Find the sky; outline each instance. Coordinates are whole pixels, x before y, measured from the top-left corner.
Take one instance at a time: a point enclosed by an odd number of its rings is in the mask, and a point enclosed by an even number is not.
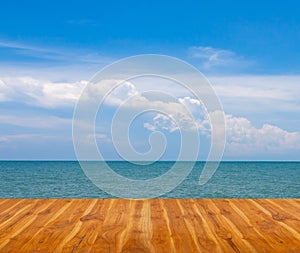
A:
[[[219,98],[224,109],[226,122],[226,146],[223,160],[299,160],[300,148],[300,5],[298,1],[107,1],[12,1],[1,2],[0,31],[0,160],[76,160],[72,139],[72,119],[75,106],[82,91],[92,77],[105,66],[125,57],[142,54],[161,54],[179,58],[191,64],[207,77]],[[175,160],[178,154],[178,130],[167,116],[176,117],[179,121],[186,116],[181,110],[182,105],[192,110],[197,122],[197,130],[201,137],[203,152],[198,158],[203,160],[209,149],[209,129],[206,124],[207,117],[203,104],[184,92],[178,92],[173,85],[176,96],[175,102],[165,101],[156,108],[167,110],[165,115],[158,113],[150,113],[139,118],[133,125],[129,132],[132,145],[140,152],[146,152],[149,148],[148,138],[154,131],[161,131],[169,144],[162,159]],[[96,136],[97,142],[106,159],[112,160],[120,158],[112,144],[111,138],[110,121],[121,101],[125,99],[124,94],[128,96],[135,95],[144,101],[157,101],[158,97],[152,100],[141,94],[138,83],[126,83],[123,88],[115,93],[103,108],[102,119],[100,115]],[[143,84],[154,85],[155,80],[140,80]],[[181,112],[174,116],[174,110]],[[139,109],[146,105],[138,104]]]

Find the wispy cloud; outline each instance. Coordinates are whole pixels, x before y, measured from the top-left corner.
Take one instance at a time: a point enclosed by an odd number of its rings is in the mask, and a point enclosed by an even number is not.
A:
[[[239,67],[242,65],[249,65],[250,63],[239,56],[234,52],[230,50],[221,49],[208,46],[193,46],[188,49],[188,54],[190,58],[194,58],[199,60],[201,63],[201,67],[206,68],[204,69],[209,69],[217,67]]]
[[[18,115],[9,115],[1,114],[0,117],[0,124],[7,124],[12,126],[16,126],[29,128],[34,129],[46,129],[48,130],[53,129],[60,130],[64,128],[71,128],[72,120],[72,119],[63,118],[54,116],[40,116]]]
[[[95,26],[97,24],[91,19],[71,19],[66,21],[68,22],[66,23],[73,25],[91,25]]]
[[[0,48],[10,49],[13,50],[9,53],[17,55],[29,56],[42,59],[55,60],[60,60],[64,57],[63,56],[62,52],[59,51],[52,48],[40,47],[14,41],[2,41],[4,40],[0,41]]]
[[[0,41],[0,46],[1,48],[5,48],[22,49],[28,50],[41,51],[46,51],[42,49],[37,47],[31,46],[16,42],[10,41]]]
[[[4,48],[10,50],[5,52],[7,54],[25,56],[37,59],[43,60],[54,61],[57,63],[61,62],[63,63],[74,64],[83,63],[98,64],[109,63],[112,59],[97,52],[89,50],[76,49],[64,48],[56,48],[52,47],[38,46],[22,42],[4,40],[0,40],[0,48]],[[18,64],[22,63],[22,59],[18,59]],[[28,59],[24,59],[25,62],[28,62]]]
[[[3,135],[1,136],[0,134],[0,143],[4,143],[18,140],[23,140],[35,138],[41,137],[43,135],[37,134],[17,134],[13,135]]]
[[[261,113],[272,115],[276,114],[278,116],[278,111],[283,112],[290,113],[300,112],[300,106],[299,102],[300,98],[300,75],[294,75],[287,76],[281,75],[239,75],[237,76],[211,76],[209,79],[217,94],[220,98],[225,108],[229,109],[233,113],[246,114],[252,111],[256,113],[256,114]],[[262,110],[258,110],[258,106],[264,109]],[[279,116],[284,116],[283,113]]]

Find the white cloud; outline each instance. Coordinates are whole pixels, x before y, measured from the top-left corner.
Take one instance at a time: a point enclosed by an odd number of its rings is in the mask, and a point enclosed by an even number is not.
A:
[[[156,131],[157,129],[158,128],[154,125],[150,123],[146,122],[146,124],[145,122],[143,126],[150,131]]]
[[[222,101],[226,107],[227,100],[232,102],[228,106],[239,109],[242,108],[247,109],[247,107],[243,106],[243,102],[248,103],[260,101],[262,102],[267,101],[270,108],[275,107],[280,105],[282,109],[286,108],[286,110],[300,109],[298,101],[300,100],[300,76],[211,76],[209,79],[217,94],[222,98]],[[88,81],[66,82],[56,82],[28,77],[0,77],[0,102],[9,101],[50,108],[66,107],[73,107]],[[125,82],[122,86],[111,93],[106,102],[112,105],[119,105],[129,97],[138,93],[136,86],[129,82]],[[99,96],[102,96],[108,85],[111,86],[119,80],[104,80],[101,84],[89,87],[88,99],[94,99],[98,101]],[[173,85],[164,90],[164,87],[158,82],[150,88],[161,88],[163,92],[169,92],[178,98],[182,96],[189,97],[189,93],[184,94],[184,88]],[[130,104],[134,107],[134,103],[142,103],[142,97],[139,102],[137,98]],[[233,102],[236,98],[240,100],[238,105]],[[189,104],[193,104],[195,101],[189,100]],[[235,114],[234,110],[229,113]],[[183,99],[179,102],[184,103]]]
[[[238,57],[236,55],[233,51],[216,48],[215,48],[208,46],[196,46],[189,48],[189,53],[190,57],[199,59],[203,61],[203,67],[207,68],[208,69],[212,67],[219,66],[225,66],[234,62],[239,61]]]
[[[130,82],[126,81],[121,83],[122,84],[112,91],[107,97],[105,101],[105,103],[106,103],[113,106],[119,106],[127,99],[133,96],[139,95],[139,93],[135,86]],[[99,93],[104,91],[101,88],[101,84],[104,87],[108,85],[112,87],[113,87],[113,85],[121,81],[119,80],[111,80],[109,81],[105,80],[105,83],[102,84],[102,83],[96,86],[95,90],[98,90],[99,95],[104,95]]]
[[[64,82],[53,82],[46,80],[40,80],[29,77],[4,77],[0,79],[0,102],[10,101],[30,105],[48,108],[66,107],[73,107],[80,95],[83,89],[87,82],[85,81],[81,81],[72,83]]]
[[[173,102],[170,106],[170,103],[160,103],[157,108],[166,114],[158,113],[152,118],[152,122],[148,122],[144,124],[144,127],[151,131],[161,130],[165,130],[171,132],[181,130],[185,130],[194,131],[198,129],[202,132],[200,133],[207,135],[210,131],[210,127],[207,112],[202,102],[196,99],[189,97],[185,97],[181,98],[178,98],[177,102]]]
[[[197,99],[194,99],[189,97],[185,97],[183,98],[179,98],[178,101],[183,104],[188,105],[195,105],[199,106],[202,105],[202,102]]]
[[[226,154],[237,157],[242,155],[250,157],[249,156],[257,154],[271,154],[284,153],[291,151],[300,150],[300,132],[290,132],[270,124],[265,124],[260,128],[255,128],[248,119],[243,117],[235,117],[231,115],[225,115],[226,123]],[[206,114],[203,113],[202,103],[193,98],[185,97],[178,100],[184,103],[190,108],[190,105],[197,106],[192,111],[202,112],[197,115],[195,123],[201,133],[207,136],[210,134],[210,124]],[[180,129],[174,123],[171,118],[161,114],[157,114],[152,120],[153,121],[143,125],[150,131],[165,130],[172,132]],[[184,127],[192,126],[192,124],[185,124]],[[182,119],[179,117],[178,122]],[[192,127],[190,130],[194,130]]]
[[[91,25],[95,26],[96,24],[93,20],[89,19],[71,19],[67,21],[68,24],[75,25]]]
[[[107,134],[100,133],[98,134],[89,134],[87,137],[87,138],[92,140],[95,139],[102,139],[100,140],[104,139],[108,139],[108,138]]]
[[[140,92],[134,84],[127,82],[122,86],[113,91],[107,99],[107,104],[114,107],[124,106],[125,110],[133,110],[142,111],[150,108],[157,111],[156,115],[143,125],[150,131],[162,130],[173,132],[181,128],[192,130],[198,129],[202,134],[209,135],[210,127],[204,105],[198,100],[190,96],[174,97],[174,101],[164,101],[158,98],[149,99]],[[234,106],[246,109],[241,103],[234,105],[233,101],[237,98],[245,100],[245,105],[251,101],[255,103],[259,100],[266,100],[273,101],[269,106],[275,108],[285,103],[291,104],[286,110],[297,109],[297,104],[300,98],[300,76],[238,76],[234,77],[210,77],[218,95],[222,98],[227,98]],[[226,115],[227,131],[227,143],[226,152],[235,156],[260,153],[265,154],[280,153],[300,149],[300,132],[287,131],[272,124],[263,124],[260,128],[255,126],[245,117],[235,117],[231,115]],[[0,102],[8,101],[19,102],[35,106],[50,108],[68,107],[72,109],[86,84],[85,81],[71,83],[65,82],[54,82],[24,77],[6,78],[0,78]],[[63,119],[56,117],[26,117],[1,114],[0,123],[35,128],[58,128],[71,125],[71,119]],[[89,90],[87,99],[97,99],[105,90],[109,86],[118,80],[110,80]],[[99,139],[104,139],[108,136],[103,133],[95,137]],[[15,137],[6,137],[2,136],[1,142]],[[194,117],[195,121],[191,118],[188,112]]]
[[[162,130],[172,132],[182,129],[194,130],[198,129],[204,135],[209,136],[210,132],[210,125],[208,115],[202,102],[194,98],[187,96],[177,98],[177,101],[167,102],[160,100],[155,100],[151,101],[138,92],[136,88],[132,85],[126,85],[123,94],[131,94],[131,99],[124,105],[129,110],[137,110],[141,111],[150,108],[158,111],[156,115],[149,121],[144,123],[144,127],[151,131]],[[260,128],[255,128],[247,118],[239,117],[235,117],[231,115],[226,115],[227,152],[232,153],[236,155],[256,153],[275,153],[286,152],[289,150],[296,150],[300,149],[300,134],[297,132],[290,132],[270,124],[265,124]],[[284,96],[279,96],[280,92],[270,89],[270,96],[274,99],[291,99],[287,91]],[[238,96],[235,88],[231,91],[232,96]],[[252,96],[247,89],[243,95],[247,95]],[[194,119],[189,116],[190,112]],[[239,88],[243,89],[242,84]],[[276,87],[280,90],[280,86]],[[259,92],[255,95],[259,96]],[[255,89],[255,84],[252,89]],[[273,80],[277,80],[275,77]],[[259,90],[259,86],[256,88]]]
[[[27,140],[48,139],[60,139],[63,137],[61,136],[48,135],[40,134],[16,134],[12,135],[0,135],[0,143],[6,143],[23,140]]]
[[[103,143],[111,143],[111,138],[108,134],[104,133],[97,133],[93,134],[88,134],[86,139],[83,140],[84,143],[88,143],[90,144],[95,142],[93,141],[97,141],[101,142],[101,145],[103,145]]]
[[[191,130],[196,130],[198,126],[203,123],[203,121],[207,119],[206,111],[201,102],[195,105],[195,99],[188,97],[180,98],[175,101],[169,102],[165,102],[158,100],[151,101],[141,95],[139,95],[134,99],[127,105],[128,109],[133,109],[141,111],[145,110],[150,109],[157,112],[155,116],[152,118],[152,122],[145,125],[144,126],[148,129],[153,131],[153,129],[161,129],[173,132],[180,129]]]
[[[9,41],[0,41],[0,47],[5,48],[22,49],[31,50],[40,51],[44,51],[44,50],[38,47],[37,47],[26,45],[22,43],[15,42]]]
[[[292,150],[300,150],[300,132],[289,132],[282,129],[276,126],[268,124],[264,124],[261,128],[255,128],[248,119],[241,117],[235,117],[231,115],[226,115],[226,133],[227,143],[226,148],[228,153],[235,156],[243,155],[264,154],[273,154],[291,151]]]
[[[105,99],[105,104],[115,107],[115,108],[121,106],[123,115],[129,112],[134,111],[141,112],[147,110],[157,111],[157,115],[153,118],[155,125],[145,124],[145,127],[149,129],[154,129],[156,124],[164,128],[165,130],[170,129],[174,132],[177,127],[188,129],[191,129],[194,123],[191,117],[196,113],[198,117],[203,112],[199,110],[203,105],[199,101],[189,97],[178,98],[174,97],[173,98],[165,101],[163,95],[168,95],[168,94],[163,91],[159,92],[158,89],[154,89],[155,93],[151,92],[152,96],[148,97],[149,94],[145,94],[139,91],[135,85],[129,82],[123,82],[122,85],[116,88],[110,93],[109,93]],[[119,80],[104,80],[96,85],[90,85],[83,98],[88,103],[87,108],[94,107],[94,103],[99,103],[99,97],[102,97],[104,93],[107,93],[113,85],[121,81]],[[174,127],[175,121],[178,126]],[[168,92],[170,97],[170,95],[171,91]],[[170,119],[168,122],[166,118]]]
[[[273,122],[279,122],[286,127],[290,127],[295,130],[298,130],[296,120],[300,118],[300,75],[292,75],[288,76],[280,75],[263,76],[257,75],[244,75],[242,76],[216,76],[208,77],[211,83],[220,99],[227,114],[237,115],[255,115],[256,119],[262,124],[265,119],[274,120]]]
[[[179,130],[179,128],[174,120],[171,115],[166,116],[166,115],[159,113],[158,113],[153,117],[152,122],[153,120],[152,124],[147,122],[145,124],[144,122],[144,127],[149,130],[151,131],[162,130],[166,130],[170,132],[173,132]]]
[[[73,108],[80,97],[84,88],[85,88],[88,82],[84,80],[75,82],[54,82],[47,80],[37,79],[30,77],[0,77],[0,102],[7,102],[7,101],[25,104],[38,107],[49,108],[58,108],[69,107]],[[129,82],[124,82],[121,86],[114,90],[107,97],[105,103],[114,106],[118,106],[129,97],[137,94],[137,91],[134,85]],[[89,85],[85,99],[92,103],[93,102],[99,102],[99,97],[103,96],[108,88],[112,88],[117,83],[122,80],[105,80],[95,85]]]
[[[71,127],[72,121],[72,119],[69,119],[52,116],[32,116],[26,115],[28,116],[22,115],[6,115],[2,114],[1,116],[0,114],[0,124],[7,124],[16,126],[32,128],[45,129],[49,129],[64,128]]]
[[[0,136],[0,143],[7,142],[8,140],[7,136]]]
[[[223,97],[236,98],[261,99],[290,100],[295,100],[300,98],[300,76],[294,75],[295,76],[273,75],[269,76],[267,75],[244,75],[240,76],[213,76],[209,77],[209,79],[217,93],[219,95]]]
[[[57,63],[59,62],[64,63],[68,63],[69,66],[80,62],[81,63],[98,64],[105,63],[105,65],[111,62],[112,59],[103,55],[102,55],[97,52],[84,50],[80,50],[73,48],[72,49],[68,48],[58,48],[39,46],[17,41],[5,41],[1,40],[0,43],[0,48],[13,49],[12,51],[8,51],[9,54],[16,55],[27,56],[42,60],[46,59],[47,60],[53,60]],[[24,65],[28,65],[28,61],[25,60],[26,64]],[[22,62],[20,59],[18,63]]]

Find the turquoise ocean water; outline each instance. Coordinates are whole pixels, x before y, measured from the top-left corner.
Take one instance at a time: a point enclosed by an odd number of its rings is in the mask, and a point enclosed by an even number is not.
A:
[[[202,186],[198,185],[199,176],[204,166],[204,162],[197,162],[193,170],[187,178],[178,186],[172,191],[160,197],[169,198],[300,198],[300,162],[222,162],[216,173],[206,185]],[[78,162],[28,161],[0,161],[0,198],[108,198],[114,197],[97,188],[85,175]],[[172,167],[173,162],[157,162],[151,165],[145,166],[139,166],[126,162],[109,162],[109,165],[118,173],[129,178],[138,179],[144,179],[156,177],[162,174]]]

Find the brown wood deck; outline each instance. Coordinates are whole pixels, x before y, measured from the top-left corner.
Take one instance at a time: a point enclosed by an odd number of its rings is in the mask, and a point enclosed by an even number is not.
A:
[[[135,253],[140,252],[210,252],[300,252],[300,199],[162,199],[140,200],[104,199],[0,199],[0,252],[127,252]]]

